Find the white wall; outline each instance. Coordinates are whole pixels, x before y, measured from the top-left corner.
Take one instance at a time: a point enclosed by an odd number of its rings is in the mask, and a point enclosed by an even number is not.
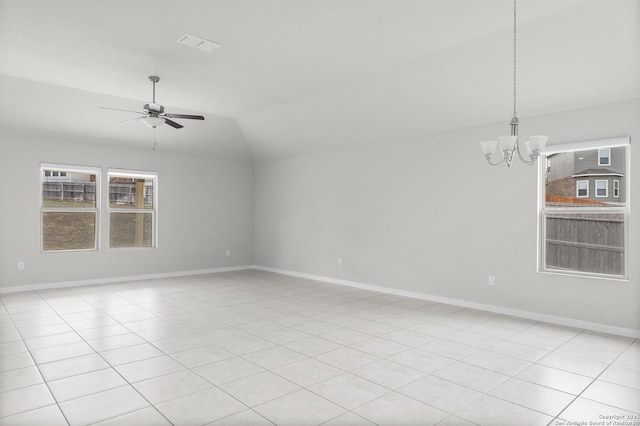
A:
[[[111,141],[91,142],[77,136],[3,128],[0,141],[0,201],[0,287],[11,287],[187,271],[252,264],[253,234],[253,166],[250,158],[227,158],[209,154],[182,154],[174,151],[152,151],[150,142],[145,148],[133,148],[115,144]],[[102,200],[105,207],[107,198],[106,172],[108,167],[127,169],[157,171],[159,176],[158,217],[159,223],[158,248],[108,250],[108,217],[105,209],[101,215],[100,251],[40,253],[39,170],[40,162],[95,166],[102,168]],[[25,261],[25,271],[17,271],[17,261]],[[232,257],[225,256],[225,249],[231,249]]]
[[[537,273],[537,168],[516,164],[511,169],[487,166],[477,143],[508,132],[507,121],[499,124],[453,131],[409,141],[391,141],[387,144],[346,150],[336,150],[258,161],[255,168],[255,263],[267,267],[382,286],[614,326],[640,330],[639,287],[640,218],[632,213],[630,221],[631,281],[617,281]],[[632,140],[632,166],[640,163],[640,151],[633,146],[640,137],[640,101],[636,100],[535,117],[521,117],[520,135],[547,134],[556,143],[629,135]],[[638,174],[631,174],[631,202],[637,200],[640,193]],[[496,276],[496,286],[486,285],[489,273]],[[343,257],[343,266],[337,266],[337,257]]]

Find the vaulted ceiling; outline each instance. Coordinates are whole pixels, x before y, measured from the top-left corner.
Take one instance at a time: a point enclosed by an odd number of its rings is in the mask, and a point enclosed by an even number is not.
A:
[[[450,129],[509,120],[512,107],[512,34],[513,4],[511,0],[159,0],[56,0],[0,0],[0,121],[17,129],[34,126],[34,115],[41,130],[75,134],[90,140],[138,144],[148,143],[150,128],[118,124],[132,114],[97,109],[101,106],[137,110],[152,97],[148,75],[158,75],[157,100],[173,112],[204,113],[206,122],[183,122],[185,129],[158,128],[156,137],[168,145],[179,143],[180,149],[251,153],[257,159],[331,148],[409,139]],[[519,0],[518,5],[518,108],[520,117],[640,97],[640,0]],[[212,54],[180,45],[175,41],[186,32],[222,44]]]

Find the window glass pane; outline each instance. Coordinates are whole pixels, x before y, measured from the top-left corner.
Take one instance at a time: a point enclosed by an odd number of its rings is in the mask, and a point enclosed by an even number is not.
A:
[[[626,202],[625,198],[626,172],[626,146],[607,148],[549,154],[544,179],[545,207],[599,207],[624,206]],[[620,184],[619,196],[615,196],[608,188],[613,186],[613,180],[618,180]],[[606,153],[607,166],[602,168],[601,163],[603,152]]]
[[[554,212],[545,214],[546,245],[545,250],[545,265],[547,269],[566,270],[615,275],[624,275],[624,214],[620,213],[583,213],[564,213]]]
[[[82,208],[95,208],[96,204],[96,175],[88,173],[62,172],[43,170],[42,183],[42,203],[43,207]]]
[[[577,186],[577,196],[580,197],[587,197],[588,195],[588,181],[578,181],[576,182]]]
[[[111,208],[153,209],[153,183],[154,179],[141,179],[125,177],[110,176],[109,181],[109,204]],[[142,194],[139,198],[137,194]]]
[[[137,247],[151,247],[153,242],[152,239],[153,231],[153,217],[152,213],[138,212],[110,212],[110,248]]]
[[[96,216],[95,212],[66,212],[46,211],[42,213],[43,241],[43,251],[95,249],[95,236]]]
[[[599,150],[598,151],[599,165],[609,165],[610,163],[610,150],[608,149],[601,149]]]

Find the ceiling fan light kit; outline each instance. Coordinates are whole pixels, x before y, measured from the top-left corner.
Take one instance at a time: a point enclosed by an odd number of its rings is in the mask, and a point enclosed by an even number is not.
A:
[[[155,128],[165,123],[165,119],[158,117],[151,116],[147,116],[145,117],[141,117],[141,121],[148,126],[152,128]]]
[[[183,127],[182,125],[172,120],[172,118],[187,119],[204,120],[204,117],[200,115],[176,114],[165,113],[164,107],[160,104],[156,103],[155,94],[155,85],[159,82],[160,78],[157,76],[148,76],[153,85],[153,96],[152,101],[144,105],[142,112],[131,111],[127,110],[104,107],[99,108],[129,112],[134,112],[142,115],[141,116],[123,121],[123,123],[140,120],[146,125],[154,129],[165,123],[174,128],[179,129]]]
[[[516,111],[516,73],[517,69],[516,54],[516,0],[514,0],[513,9],[513,116],[509,124],[511,129],[510,136],[502,136],[495,140],[481,142],[480,145],[486,160],[491,166],[495,166],[505,163],[509,168],[511,165],[516,152],[521,161],[527,165],[533,165],[540,155],[548,139],[548,136],[531,136],[529,141],[525,141],[521,145],[518,140],[518,130],[519,122]],[[502,154],[502,158],[497,161],[491,161],[498,150]],[[525,152],[522,152],[523,148]]]

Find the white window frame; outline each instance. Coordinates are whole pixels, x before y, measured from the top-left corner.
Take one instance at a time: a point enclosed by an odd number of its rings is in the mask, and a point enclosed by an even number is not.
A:
[[[620,190],[620,181],[616,179],[616,180],[613,181],[613,197],[615,198],[619,198]]]
[[[55,253],[82,252],[89,251],[98,251],[100,246],[100,226],[101,176],[101,168],[94,167],[45,163],[40,163],[39,175],[40,215],[40,253]],[[95,216],[94,243],[94,248],[78,249],[56,250],[44,250],[44,212],[77,213],[77,212],[86,213],[93,212]],[[50,207],[44,207],[42,190],[45,176],[45,170],[58,173],[59,177],[61,172],[65,172],[88,174],[92,174],[96,176],[95,181],[95,204],[93,208]],[[55,176],[53,172],[51,176]]]
[[[547,145],[541,155],[538,173],[538,246],[537,254],[538,258],[538,272],[557,275],[579,276],[617,281],[629,281],[630,238],[629,219],[631,208],[630,198],[631,166],[631,145],[629,136],[553,145]],[[569,270],[547,269],[545,263],[546,231],[545,227],[547,214],[559,212],[592,213],[618,213],[623,215],[624,219],[624,270],[622,275],[615,275]],[[626,153],[625,157],[626,165],[625,206],[597,207],[547,207],[545,201],[545,185],[546,157],[552,154],[581,151],[592,149],[612,148],[615,147],[626,147]]]
[[[611,164],[611,149],[609,148],[600,148],[597,153],[598,157],[598,166],[610,166]],[[601,163],[601,158],[605,157],[600,154],[601,151],[606,151],[607,153],[606,157],[607,159],[607,163]]]
[[[576,182],[576,197],[579,198],[588,198],[589,196],[589,180],[579,180],[577,181]],[[580,190],[584,188],[580,188],[580,184],[582,183],[586,183],[586,195],[580,195]]]
[[[107,204],[109,217],[107,222],[109,227],[109,241],[110,239],[110,217],[111,213],[131,213],[135,212],[150,213],[152,216],[152,238],[151,245],[146,247],[116,247],[112,248],[109,243],[109,250],[144,250],[158,247],[158,172],[109,168],[107,172],[107,182],[111,182],[111,177],[120,177],[138,179],[145,179],[153,181],[153,208],[151,209],[111,208],[109,200]]]
[[[599,180],[595,180],[595,197],[600,198],[607,198],[608,196],[608,180],[604,180],[598,179]],[[602,182],[604,182],[604,188],[605,192],[603,196],[598,193],[600,188],[598,188],[598,184]]]

